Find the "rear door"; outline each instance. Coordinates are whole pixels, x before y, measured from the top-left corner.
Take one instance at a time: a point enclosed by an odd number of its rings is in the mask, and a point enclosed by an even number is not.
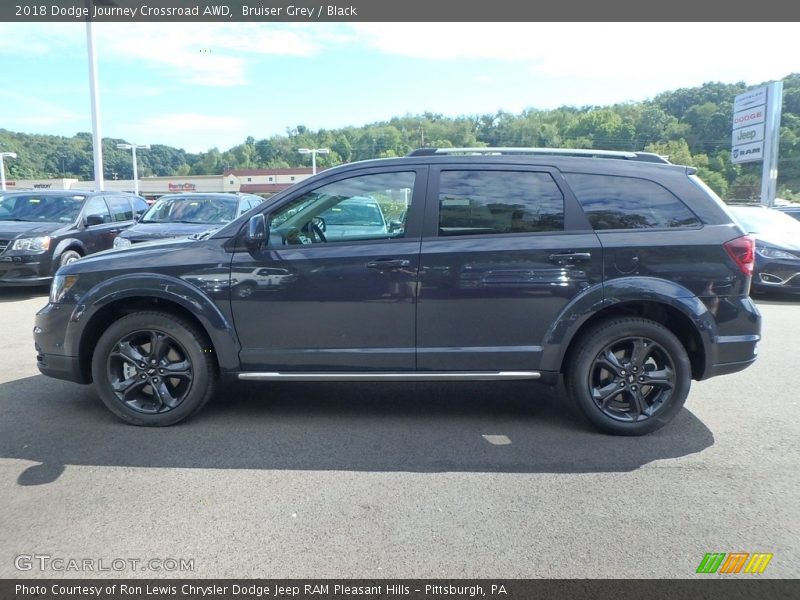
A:
[[[431,169],[420,264],[420,297],[418,307],[418,369],[438,371],[530,370],[538,368],[545,334],[565,305],[584,290],[602,282],[602,255],[600,243],[556,169],[518,166],[448,165]]]
[[[110,238],[110,242],[107,238],[102,241],[109,244],[103,249],[113,248],[113,239],[124,229],[130,226],[134,223],[134,210],[131,202],[128,197],[120,196],[106,196],[106,200],[112,215],[112,220],[115,226],[109,231],[114,234]]]

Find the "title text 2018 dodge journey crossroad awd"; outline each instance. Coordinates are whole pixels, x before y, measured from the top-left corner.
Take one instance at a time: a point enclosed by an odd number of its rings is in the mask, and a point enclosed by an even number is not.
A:
[[[555,385],[563,374],[569,400],[597,427],[610,433],[636,435],[655,430],[672,420],[684,405],[691,381],[742,370],[755,361],[761,315],[748,297],[755,245],[733,221],[721,201],[686,167],[673,165],[653,154],[593,151],[483,148],[415,151],[409,157],[356,163],[331,169],[290,188],[209,236],[137,246],[84,259],[59,269],[52,285],[49,304],[38,313],[34,334],[39,369],[46,375],[94,385],[106,406],[124,420],[137,425],[171,425],[193,414],[209,400],[220,377],[249,381],[470,380],[534,380]],[[354,202],[376,201],[388,227],[355,227],[326,238],[327,221]],[[275,275],[246,294],[236,294],[237,283],[260,271]],[[228,285],[201,285],[197,282],[223,279]]]

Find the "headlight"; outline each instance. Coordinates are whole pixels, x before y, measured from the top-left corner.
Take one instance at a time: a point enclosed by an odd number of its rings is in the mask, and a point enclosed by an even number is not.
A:
[[[113,244],[113,248],[123,248],[128,247],[132,245],[131,240],[119,236],[114,239]]]
[[[51,239],[49,236],[43,236],[42,237],[22,238],[14,240],[11,250],[43,251],[47,250],[49,247]]]
[[[768,258],[777,259],[800,260],[799,257],[789,252],[773,248],[765,247],[761,246],[756,248],[756,252],[763,257]]]
[[[56,304],[61,302],[66,298],[68,293],[78,281],[78,275],[54,275],[50,291],[50,296],[49,300],[51,304]]]

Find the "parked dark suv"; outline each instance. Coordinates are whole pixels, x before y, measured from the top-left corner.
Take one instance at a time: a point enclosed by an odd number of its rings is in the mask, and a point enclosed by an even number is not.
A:
[[[192,415],[210,399],[220,377],[249,381],[472,380],[528,380],[554,384],[563,376],[569,398],[591,422],[604,431],[631,436],[653,431],[672,420],[684,404],[691,382],[744,369],[755,360],[761,316],[748,296],[754,257],[754,242],[734,223],[722,202],[689,169],[645,153],[487,148],[414,151],[409,157],[349,164],[329,170],[296,185],[204,239],[149,244],[85,259],[61,269],[52,285],[50,303],[38,313],[34,335],[39,369],[45,374],[81,383],[93,382],[107,408],[136,425],[170,425]],[[326,217],[352,198],[375,198],[387,222],[403,220],[403,227],[369,231],[357,228],[328,239]],[[275,279],[245,295],[235,294],[233,285],[200,285],[209,280],[242,281],[263,269]]]
[[[0,198],[0,285],[35,285],[48,282],[59,267],[69,264],[86,255],[111,248],[117,234],[134,223],[134,219],[148,210],[144,198],[124,193],[63,190],[27,191],[4,192]]]

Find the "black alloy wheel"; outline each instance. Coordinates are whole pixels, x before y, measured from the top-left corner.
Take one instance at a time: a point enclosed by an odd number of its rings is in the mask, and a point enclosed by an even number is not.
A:
[[[681,410],[689,393],[692,375],[691,364],[686,350],[680,340],[663,324],[637,317],[619,317],[606,320],[592,326],[577,341],[565,365],[565,383],[569,397],[580,412],[600,430],[617,435],[640,435],[657,430],[673,420]]]
[[[624,337],[610,344],[598,353],[589,374],[588,384],[593,401],[601,412],[611,418],[626,422],[634,422],[650,418],[667,405],[675,385],[676,374],[674,364],[669,354],[660,344],[646,337]]]
[[[118,399],[133,410],[148,414],[163,413],[174,409],[181,404],[191,389],[194,378],[192,364],[186,351],[179,342],[164,332],[155,330],[141,330],[123,336],[115,345],[107,360],[107,377]]]
[[[152,426],[168,426],[185,419],[201,409],[215,392],[218,370],[213,349],[204,331],[187,319],[172,314],[156,311],[135,312],[118,319],[107,328],[98,341],[92,357],[92,374],[95,387],[105,406],[122,419],[135,425]]]

